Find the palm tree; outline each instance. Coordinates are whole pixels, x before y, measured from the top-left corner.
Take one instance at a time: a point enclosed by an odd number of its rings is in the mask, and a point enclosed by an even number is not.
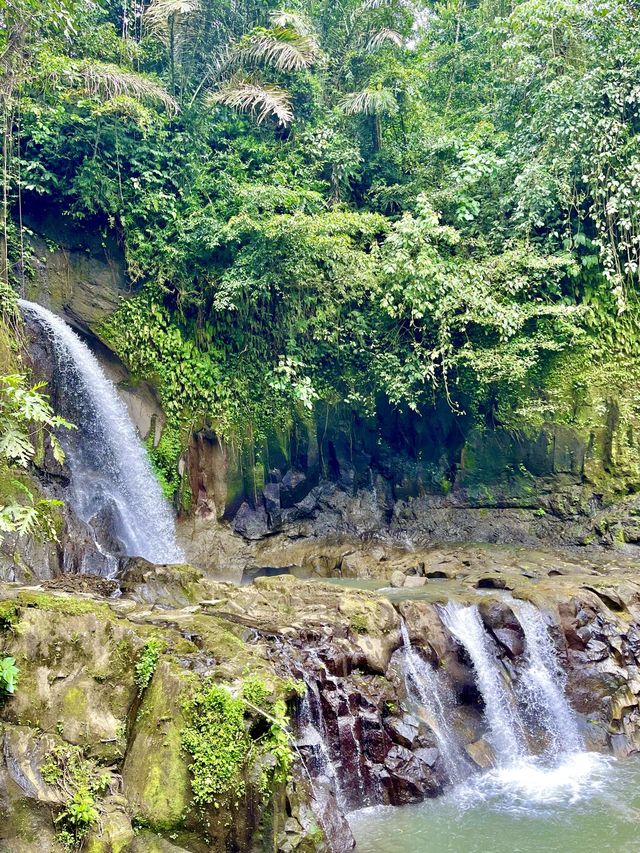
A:
[[[283,126],[289,124],[293,117],[290,98],[287,91],[264,75],[269,69],[290,74],[309,68],[319,57],[318,44],[304,17],[291,12],[278,11],[271,15],[266,26],[253,26],[245,32],[236,32],[229,23],[219,27],[224,37],[211,46],[212,57],[201,73],[190,99],[190,106],[201,96],[210,104],[220,104],[252,114],[259,123],[270,117]],[[163,40],[168,50],[171,87],[172,92],[176,91],[177,64],[184,68],[188,42],[198,40],[199,25],[206,12],[199,0],[152,0],[144,13],[148,29]],[[189,75],[182,73],[183,80]]]
[[[328,4],[319,17],[318,25],[325,34],[324,48],[328,58],[328,72],[331,83],[329,90],[337,94],[337,107],[347,115],[361,115],[370,118],[373,151],[378,151],[382,145],[382,120],[384,116],[392,116],[398,113],[399,106],[394,92],[378,78],[374,54],[384,50],[403,48],[408,43],[407,35],[414,17],[405,0],[335,0],[334,4]]]

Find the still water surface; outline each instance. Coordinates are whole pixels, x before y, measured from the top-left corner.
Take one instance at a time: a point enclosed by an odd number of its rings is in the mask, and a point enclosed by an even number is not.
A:
[[[435,800],[400,808],[378,807],[360,810],[349,817],[357,843],[357,853],[603,853],[640,853],[640,758],[622,761],[592,753],[581,752],[568,756],[553,768],[542,768],[531,758],[478,776]]]

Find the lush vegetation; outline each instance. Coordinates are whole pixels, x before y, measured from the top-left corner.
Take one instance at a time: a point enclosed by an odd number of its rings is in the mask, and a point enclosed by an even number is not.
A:
[[[5,657],[0,659],[0,697],[13,694],[17,686],[20,671],[16,664],[14,657]]]
[[[35,458],[43,454],[46,441],[57,462],[63,462],[64,455],[54,429],[72,427],[69,423],[55,415],[40,383],[33,386],[19,358],[16,320],[11,311],[11,297],[6,293],[4,305],[0,294],[0,543],[11,534],[57,539],[58,508],[62,504],[58,500],[42,498],[27,469]]]
[[[275,0],[13,0],[0,6],[0,73],[4,134],[2,247],[4,278],[16,284],[30,272],[22,225],[29,210],[44,204],[89,229],[118,234],[137,293],[101,331],[135,373],[157,382],[170,420],[171,439],[159,461],[173,489],[172,472],[183,426],[207,421],[225,436],[254,436],[311,410],[318,399],[371,413],[380,399],[414,411],[443,393],[453,407],[479,412],[493,422],[505,422],[556,369],[559,355],[587,346],[596,358],[613,350],[635,355],[640,234],[640,56],[640,9],[635,0],[294,0],[284,4]]]
[[[138,695],[142,694],[151,681],[161,654],[165,648],[165,643],[159,638],[152,637],[146,642],[133,671],[135,672],[134,677],[135,683],[138,688]]]
[[[100,771],[94,762],[84,756],[81,749],[74,746],[58,745],[50,751],[42,765],[42,778],[49,785],[58,787],[63,796],[63,804],[55,819],[57,830],[56,836],[58,841],[65,850],[72,851],[80,849],[87,834],[99,821],[98,796],[106,792],[110,779],[108,774]]]
[[[293,756],[288,731],[287,707],[283,699],[273,697],[268,687],[257,677],[249,676],[243,681],[240,695],[235,695],[226,687],[209,680],[202,682],[183,705],[187,723],[182,733],[182,742],[191,759],[193,801],[201,807],[211,805],[216,809],[229,798],[235,803],[246,791],[247,776],[257,766],[260,772],[260,787],[263,795],[268,796],[273,782],[286,782]],[[269,755],[273,761],[260,764],[260,758]]]

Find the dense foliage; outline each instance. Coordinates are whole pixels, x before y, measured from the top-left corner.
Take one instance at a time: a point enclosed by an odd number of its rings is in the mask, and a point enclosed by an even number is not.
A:
[[[46,204],[85,227],[118,233],[137,292],[102,331],[135,373],[158,383],[175,435],[182,425],[208,421],[225,435],[258,434],[323,400],[371,412],[380,398],[414,410],[442,392],[454,408],[493,400],[491,417],[498,420],[551,371],[558,353],[582,346],[635,348],[640,237],[640,56],[640,8],[634,0],[293,0],[284,5],[276,0],[42,0],[3,0],[0,50],[4,119],[5,244],[14,281],[28,273],[20,227],[24,211]]]
[[[64,462],[64,454],[54,430],[58,428],[71,428],[71,424],[55,415],[41,384],[32,385],[17,352],[16,319],[8,300],[4,311],[0,310],[0,543],[11,534],[57,539],[57,510],[62,504],[58,500],[42,498],[27,470],[34,459],[44,453],[45,443],[49,446],[56,461],[60,463]]]
[[[217,809],[226,797],[237,801],[246,791],[247,774],[254,782],[259,779],[260,792],[267,796],[272,782],[283,783],[287,780],[292,758],[286,703],[283,699],[274,699],[268,687],[257,677],[249,676],[243,681],[240,695],[235,696],[225,687],[208,680],[203,681],[186,702],[183,708],[188,723],[182,732],[182,742],[191,759],[193,801],[200,806],[212,805]],[[260,767],[261,758],[268,754],[272,760]]]

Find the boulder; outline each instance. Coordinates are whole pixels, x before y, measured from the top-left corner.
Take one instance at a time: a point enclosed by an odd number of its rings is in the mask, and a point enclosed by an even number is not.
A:
[[[187,756],[182,748],[180,731],[185,726],[180,703],[185,685],[185,676],[167,662],[160,660],[136,716],[122,772],[124,793],[132,807],[136,820],[154,829],[167,831],[181,825],[190,803],[191,793]]]

